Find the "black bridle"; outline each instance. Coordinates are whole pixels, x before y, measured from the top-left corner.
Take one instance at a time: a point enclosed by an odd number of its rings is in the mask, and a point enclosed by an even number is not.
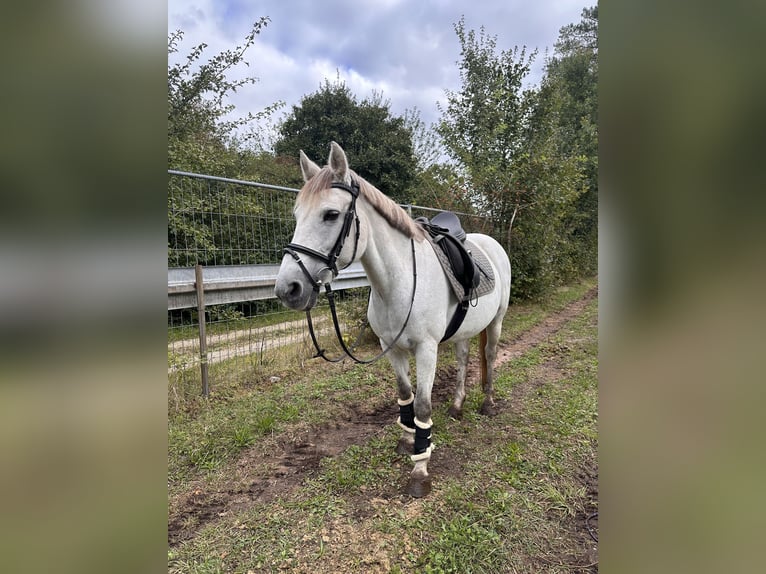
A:
[[[347,268],[356,259],[360,230],[359,218],[355,208],[360,189],[358,184],[354,180],[350,186],[340,182],[333,182],[331,188],[343,189],[351,194],[352,199],[348,209],[345,214],[341,231],[333,247],[327,255],[305,246],[291,242],[282,251],[292,256],[312,286],[313,291],[318,293],[322,284],[324,284],[330,308],[336,335],[344,354],[334,359],[327,356],[325,350],[320,347],[314,331],[310,310],[306,310],[309,332],[317,352],[315,357],[320,357],[329,362],[338,362],[344,359],[346,355],[357,363],[369,364],[378,360],[390,351],[400,338],[408,324],[414,303],[417,281],[416,263],[414,242],[411,238],[411,249],[413,265],[413,288],[409,311],[402,327],[390,345],[374,358],[367,360],[359,359],[348,349],[341,332],[335,304],[334,293],[331,288],[330,284],[338,275],[337,261],[351,230],[351,226],[355,223],[355,236],[354,247],[351,259],[341,270]],[[301,259],[298,253],[314,257],[325,263],[327,267],[320,269],[320,273],[326,269],[332,271],[332,279],[326,282],[322,281],[318,274],[316,278],[312,276]]]
[[[312,277],[296,252],[314,257],[325,263],[335,279],[338,274],[337,261],[350,233],[351,226],[355,221],[355,240],[353,254],[348,264],[343,269],[347,267],[355,260],[360,232],[359,220],[356,210],[356,203],[359,193],[359,185],[353,181],[351,186],[341,182],[333,182],[331,187],[345,190],[351,194],[352,198],[349,208],[345,214],[341,231],[333,247],[327,255],[315,250],[296,243],[290,243],[282,250],[293,257],[312,286],[313,290],[318,293],[322,283],[321,279]]]

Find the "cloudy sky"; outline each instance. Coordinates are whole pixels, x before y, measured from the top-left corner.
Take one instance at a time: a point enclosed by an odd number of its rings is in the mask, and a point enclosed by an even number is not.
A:
[[[340,77],[360,101],[377,90],[390,102],[392,114],[401,115],[407,109],[417,108],[426,125],[439,119],[438,102],[445,102],[445,89],[456,90],[461,86],[457,62],[460,56],[459,42],[452,26],[464,15],[467,29],[478,30],[483,25],[489,35],[497,36],[497,50],[526,46],[528,50],[539,49],[528,82],[539,84],[547,48],[551,53],[561,27],[579,21],[582,9],[596,3],[588,0],[174,0],[168,0],[168,31],[183,30],[185,34],[179,52],[182,58],[194,46],[204,42],[209,46],[205,52],[208,57],[241,44],[255,21],[266,15],[272,20],[245,55],[250,66],[234,70],[229,77],[256,76],[259,80],[256,84],[243,87],[231,100],[239,117],[249,111],[255,113],[281,99],[287,105],[275,114],[277,121],[306,95],[316,92],[327,78],[332,81]]]

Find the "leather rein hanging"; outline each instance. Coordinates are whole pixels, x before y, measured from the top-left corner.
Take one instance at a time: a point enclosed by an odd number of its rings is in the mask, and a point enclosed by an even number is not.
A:
[[[314,292],[318,293],[322,284],[324,285],[331,312],[336,336],[344,354],[336,358],[331,358],[326,355],[326,351],[320,347],[314,329],[310,309],[306,310],[309,332],[317,352],[315,357],[320,357],[329,362],[339,362],[347,356],[357,363],[366,364],[372,363],[378,360],[388,353],[399,340],[408,324],[414,304],[417,282],[417,276],[414,240],[411,238],[411,250],[413,265],[413,287],[409,310],[402,327],[392,342],[380,353],[371,359],[365,360],[357,358],[346,345],[342,335],[336,309],[334,293],[330,284],[332,280],[325,283],[311,275],[298,254],[299,253],[313,257],[325,263],[327,267],[320,269],[320,273],[326,269],[331,270],[333,281],[339,273],[337,266],[337,261],[351,230],[351,225],[355,223],[355,240],[353,254],[348,264],[340,270],[347,268],[356,258],[360,230],[359,219],[356,210],[356,203],[359,193],[359,185],[353,181],[351,186],[341,182],[334,182],[330,187],[341,189],[350,193],[352,198],[349,208],[346,212],[340,233],[333,247],[327,255],[315,250],[296,243],[289,243],[282,251],[291,255],[309,281]]]

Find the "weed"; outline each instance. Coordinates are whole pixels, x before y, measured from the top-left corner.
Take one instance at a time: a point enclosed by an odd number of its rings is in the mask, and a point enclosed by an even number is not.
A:
[[[570,484],[557,484],[551,481],[547,481],[540,484],[540,495],[550,509],[573,517],[580,506],[580,502],[585,498],[585,488],[580,486],[574,486]]]
[[[251,429],[243,426],[241,426],[234,429],[233,438],[233,442],[237,447],[242,448],[249,446],[254,441],[253,435]]]
[[[254,422],[253,427],[256,432],[261,435],[265,435],[273,432],[276,426],[276,416],[270,413],[259,416]]]

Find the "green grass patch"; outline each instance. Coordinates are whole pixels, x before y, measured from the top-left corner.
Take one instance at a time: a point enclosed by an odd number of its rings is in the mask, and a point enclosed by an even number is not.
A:
[[[428,497],[416,501],[398,494],[412,466],[408,458],[393,452],[400,432],[393,423],[362,444],[351,446],[335,457],[324,459],[292,493],[267,503],[257,502],[208,522],[191,539],[168,551],[169,572],[370,572],[572,572],[572,563],[587,564],[581,541],[571,536],[589,498],[581,478],[583,468],[597,468],[597,303],[595,299],[554,336],[498,369],[495,386],[498,398],[509,402],[496,417],[489,419],[476,413],[483,397],[478,384],[469,389],[463,421],[453,421],[446,416],[447,401],[434,411],[435,456],[450,465],[451,473],[434,475],[434,489]],[[191,479],[201,476],[221,477],[242,450],[294,433],[297,428],[333,421],[351,404],[376,406],[395,399],[394,379],[386,360],[371,366],[329,365],[313,361],[297,369],[280,371],[281,381],[262,384],[245,376],[209,400],[188,403],[169,416],[169,476],[174,492],[181,492]],[[512,339],[581,296],[596,284],[593,280],[558,292],[547,305],[512,306],[506,318],[505,338]],[[439,367],[455,361],[452,346],[442,346]]]
[[[501,543],[501,534],[495,526],[496,521],[486,516],[482,511],[473,514],[453,516],[439,525],[437,531],[428,545],[428,552],[423,554],[417,562],[417,566],[425,573],[434,574],[443,574],[456,572],[469,573],[487,571],[494,562],[494,557]]]
[[[524,397],[524,409],[518,414],[506,410],[488,425],[466,438],[484,437],[487,447],[475,446],[463,479],[450,478],[436,497],[425,504],[427,511],[417,524],[425,541],[413,564],[427,572],[562,571],[545,562],[535,562],[534,556],[550,557],[549,563],[558,555],[577,555],[578,547],[567,545],[565,534],[586,503],[586,488],[579,479],[581,467],[596,462],[597,412],[596,346],[597,330],[594,322],[597,306],[595,301],[548,342],[503,366],[497,384],[509,396],[514,386],[539,377],[550,366],[552,356],[556,357],[556,379],[538,381]]]
[[[394,484],[400,479],[400,473],[394,465],[396,457],[394,450],[396,443],[396,438],[389,437],[384,439],[374,437],[364,445],[351,445],[340,455],[336,457],[323,459],[321,466],[323,471],[318,479],[321,484],[337,496],[350,492],[355,492],[362,488],[373,488],[378,489],[387,484]]]
[[[242,449],[254,446],[276,433],[285,432],[298,423],[304,426],[322,423],[344,415],[349,404],[375,402],[393,394],[391,376],[385,363],[381,362],[371,367],[342,365],[334,366],[329,375],[324,365],[313,365],[300,374],[296,372],[282,378],[279,384],[263,383],[261,389],[249,384],[240,388],[229,387],[216,391],[211,399],[205,400],[201,398],[187,404],[187,410],[170,413],[168,425],[168,476],[173,490],[182,489],[184,483],[196,477],[219,469],[237,456]]]

